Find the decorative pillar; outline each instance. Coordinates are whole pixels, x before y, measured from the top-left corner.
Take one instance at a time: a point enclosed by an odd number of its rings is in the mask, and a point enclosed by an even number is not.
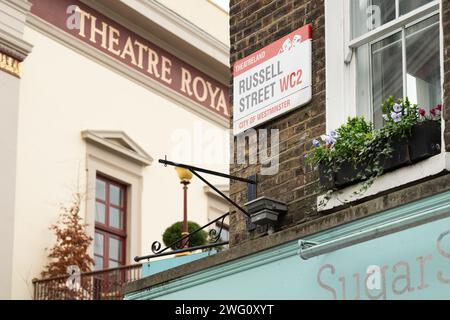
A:
[[[25,0],[0,0],[0,118],[0,147],[2,156],[0,160],[0,254],[0,299],[11,299],[13,287],[13,253],[15,222],[15,205],[16,173],[18,132],[19,96],[21,69],[21,63],[31,51],[32,46],[23,40],[23,35],[26,19],[32,5]]]

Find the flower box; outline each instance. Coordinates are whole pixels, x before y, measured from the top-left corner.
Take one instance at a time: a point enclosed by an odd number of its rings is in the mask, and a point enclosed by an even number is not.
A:
[[[381,163],[384,173],[415,163],[440,153],[441,133],[441,127],[439,122],[433,121],[425,121],[413,126],[410,138],[395,138],[389,142],[393,150],[390,157],[382,158]],[[338,190],[365,180],[362,178],[360,173],[365,169],[365,165],[361,164],[355,165],[348,161],[344,161],[336,172],[327,172],[327,168],[323,165],[319,165],[319,176],[321,186],[329,190]]]
[[[336,189],[341,189],[345,187],[362,181],[363,179],[357,175],[365,170],[365,166],[359,164],[355,166],[354,164],[349,161],[344,161],[341,165],[339,169],[336,173],[335,184]]]
[[[329,133],[321,136],[322,143],[319,139],[313,139],[311,152],[306,156],[307,161],[312,161],[319,169],[319,175],[322,191],[342,189],[350,185],[365,181],[360,190],[364,191],[372,184],[374,180],[382,174],[420,161],[440,153],[441,149],[441,127],[440,123],[443,108],[440,104],[430,110],[428,115],[425,109],[419,107],[415,104],[411,104],[408,98],[395,100],[390,96],[381,106],[383,112],[384,126],[378,129],[374,129],[373,124],[360,117],[349,118],[347,122]]]
[[[383,172],[388,172],[410,164],[412,163],[410,159],[409,150],[409,139],[397,137],[390,141],[390,144],[393,150],[390,156],[385,158],[381,160],[381,164],[383,168]]]
[[[321,164],[320,164],[318,168],[319,174],[319,181],[322,188],[326,190],[330,190],[335,188],[335,174],[332,172],[327,171],[327,167],[325,165]]]
[[[409,152],[411,161],[414,163],[425,159],[438,154],[441,152],[441,126],[440,122],[428,120],[414,126],[411,132],[411,136],[409,140]]]

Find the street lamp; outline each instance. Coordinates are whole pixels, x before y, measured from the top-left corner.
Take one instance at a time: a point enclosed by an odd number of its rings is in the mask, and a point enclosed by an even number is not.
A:
[[[184,202],[183,216],[183,220],[182,237],[189,235],[188,225],[187,212],[187,194],[188,186],[193,176],[192,172],[188,169],[183,168],[179,167],[175,167],[175,169],[177,173],[180,180],[180,182],[183,186]],[[182,243],[182,248],[187,248],[188,241],[187,237]]]

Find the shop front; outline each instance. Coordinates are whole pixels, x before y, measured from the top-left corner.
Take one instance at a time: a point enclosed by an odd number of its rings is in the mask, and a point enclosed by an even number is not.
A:
[[[337,227],[286,243],[269,249],[218,265],[165,282],[157,284],[162,278],[145,279],[128,287],[126,298],[130,300],[161,299],[179,300],[187,298],[194,299],[203,299],[207,297],[218,300],[247,299],[293,299],[297,300],[322,299],[342,300],[365,299],[373,300],[396,299],[448,299],[450,293],[450,192],[446,192]],[[192,264],[184,267],[185,271],[196,267]],[[222,253],[215,256],[203,259],[217,259]]]

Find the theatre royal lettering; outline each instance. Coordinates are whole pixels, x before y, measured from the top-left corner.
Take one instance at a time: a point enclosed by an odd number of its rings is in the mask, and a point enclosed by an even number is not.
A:
[[[134,33],[116,22],[78,1],[61,0],[57,1],[47,0],[30,0],[33,4],[33,13],[89,45],[94,47],[114,59],[128,66],[163,85],[225,118],[229,117],[228,87],[217,81],[154,44]]]

